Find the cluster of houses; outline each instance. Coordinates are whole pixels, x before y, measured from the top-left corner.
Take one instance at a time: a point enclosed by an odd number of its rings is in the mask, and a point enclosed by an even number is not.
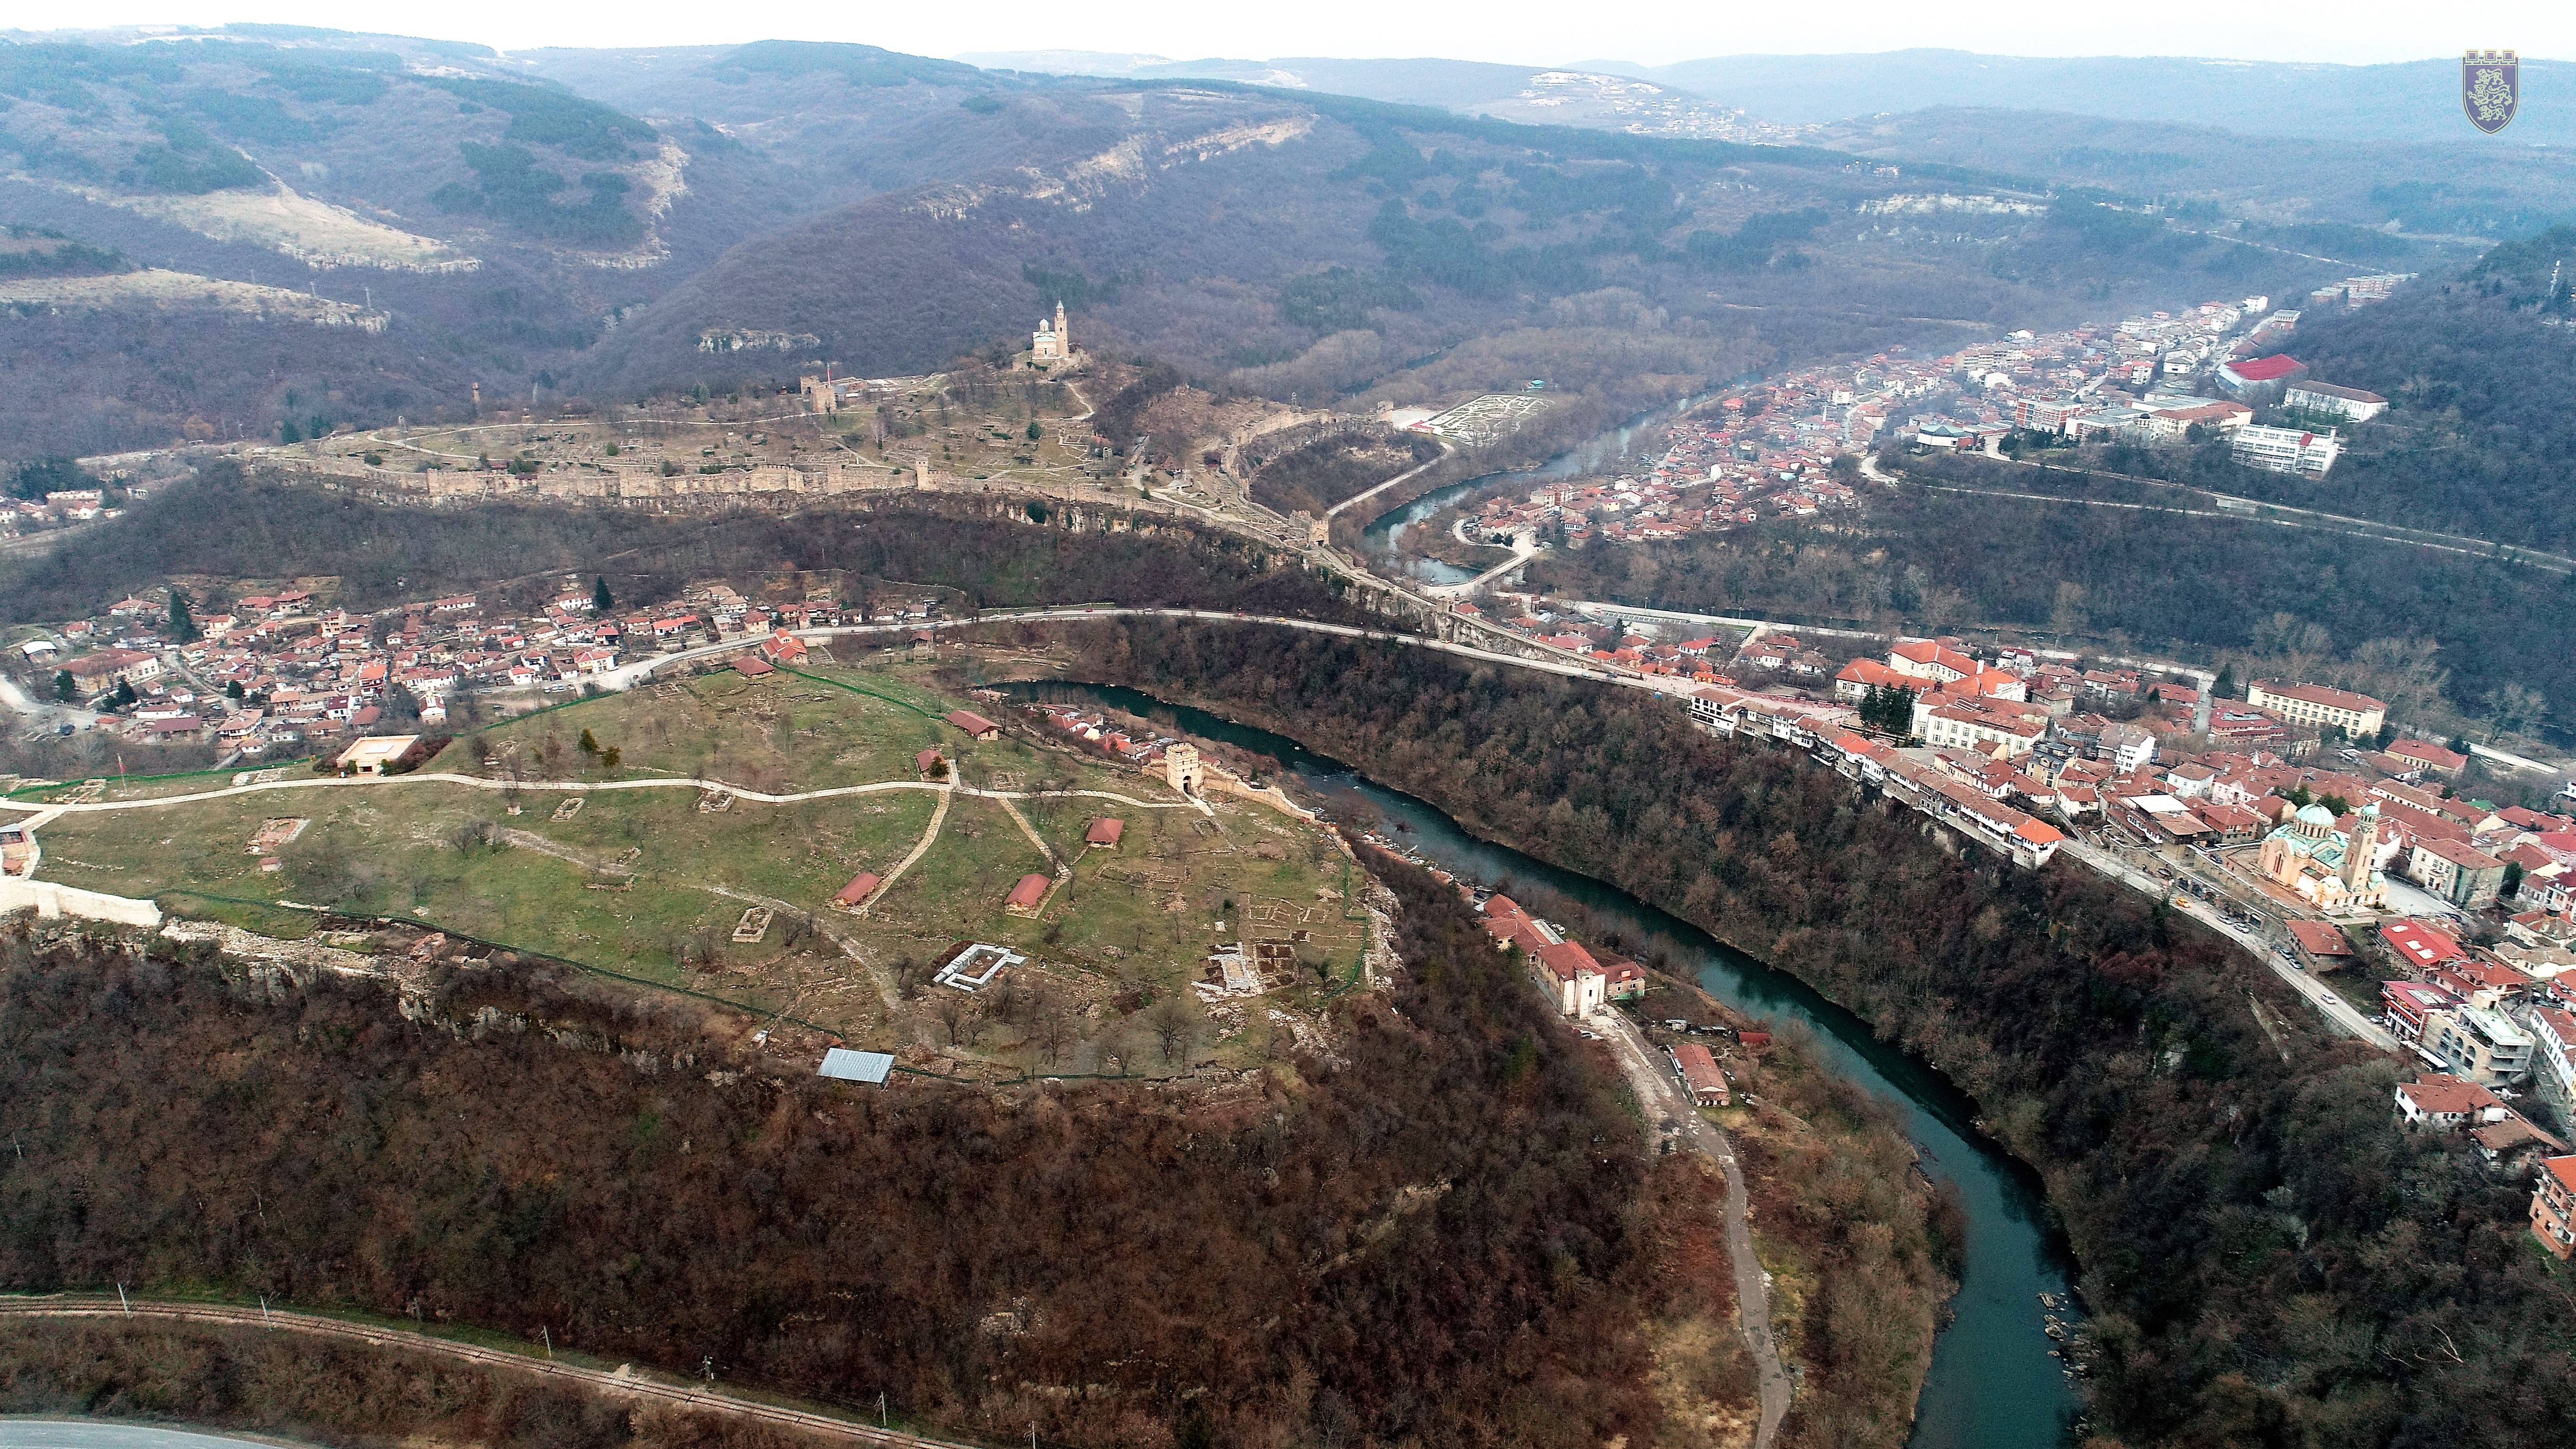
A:
[[[2157,311],[2125,319],[2114,329],[2084,328],[2044,335],[2022,332],[1947,356],[1935,364],[1933,387],[1917,376],[1897,396],[1945,393],[1938,410],[1912,413],[1910,442],[1929,450],[1978,451],[2013,431],[2061,435],[2074,440],[2116,439],[2152,445],[2179,443],[2195,436],[2228,435],[2233,461],[2252,467],[2322,479],[2343,451],[2336,423],[2365,421],[2386,410],[2387,399],[2367,391],[2311,380],[2304,365],[2277,350],[2295,331],[2300,311],[2274,310],[2238,336],[2245,318],[2265,312],[2270,299],[2251,296],[2237,303],[2210,302],[2176,313]],[[2404,277],[2352,278],[2350,295],[2376,301]],[[2256,409],[2275,404],[2302,416],[2302,426],[2254,426]],[[1873,402],[1853,409],[1873,433],[1885,414],[1864,415]]]
[[[2391,737],[2384,701],[2322,684],[2256,680],[2243,701],[2212,699],[2198,686],[2052,652],[2006,647],[1979,658],[1958,638],[1899,641],[1882,658],[1858,657],[1832,671],[1831,657],[1788,634],[1769,630],[1733,649],[1711,637],[1660,643],[1642,631],[1656,626],[1578,624],[1534,612],[1504,623],[1610,667],[1673,681],[1670,692],[1704,728],[1791,743],[1915,806],[1954,818],[2025,865],[2044,863],[2067,826],[2107,826],[2147,844],[2252,848],[2248,864],[2289,914],[2348,915],[2382,911],[2392,875],[2464,913],[2489,908],[2512,883],[2517,903],[2560,914],[2576,909],[2576,821],[2520,806],[2493,807],[2448,791],[2469,764],[2466,756],[2431,741]]]
[[[1560,531],[1570,547],[1598,537],[1641,542],[1725,529],[1776,516],[1808,516],[1856,502],[1851,486],[1831,472],[1835,456],[1868,447],[1890,424],[1921,448],[1974,451],[2015,430],[2160,443],[2184,441],[2194,427],[2236,435],[2242,462],[2323,474],[2339,448],[2331,433],[2248,427],[2256,409],[2247,401],[2203,396],[2204,382],[2228,391],[2236,366],[2264,370],[2247,359],[2279,346],[2297,325],[2298,311],[2271,312],[2239,336],[2245,318],[2266,313],[2269,298],[2252,297],[2045,334],[2025,330],[1949,353],[1915,356],[1900,347],[1854,363],[1820,365],[1766,380],[1760,390],[1728,395],[1676,433],[1665,454],[1644,473],[1542,486],[1521,497],[1492,498],[1469,526],[1489,542]],[[2291,407],[2359,420],[2386,406],[2371,394],[2314,383]],[[2272,375],[2251,402],[2283,402],[2279,378]]]
[[[460,690],[574,692],[629,660],[740,637],[784,658],[804,652],[788,631],[843,623],[840,605],[827,599],[780,605],[755,603],[721,582],[692,584],[677,603],[643,611],[599,611],[593,590],[570,580],[531,613],[493,607],[473,593],[438,597],[368,613],[330,607],[300,588],[239,597],[217,613],[188,619],[194,638],[178,639],[168,593],[122,599],[100,616],[70,622],[17,645],[32,693],[105,711],[98,721],[135,743],[216,744],[247,758],[301,750],[364,733],[390,717],[439,725]],[[894,616],[933,615],[938,605],[927,600],[905,600]]]
[[[0,538],[119,515],[123,510],[110,505],[102,488],[47,491],[41,499],[0,499]]]
[[[2480,1156],[2500,1171],[2536,1175],[2530,1218],[2534,1236],[2561,1259],[2576,1254],[2576,1157],[2565,1140],[2533,1122],[2515,1103],[2535,1099],[2547,1105],[2562,1125],[2576,1120],[2576,977],[2576,926],[2567,917],[2534,910],[2507,917],[2501,937],[2489,945],[2467,945],[2431,923],[2403,918],[2379,926],[2377,945],[2398,967],[2381,988],[2384,1023],[2414,1053],[2423,1074],[2395,1090],[2398,1120],[2418,1130],[2464,1133]]]
[[[2324,685],[2257,680],[2241,708],[2205,698],[2196,687],[2007,648],[1981,660],[1956,639],[1899,642],[1883,659],[1854,659],[1833,677],[1830,700],[1815,683],[1746,690],[1737,676],[1820,677],[1823,656],[1775,633],[1725,659],[1713,639],[1674,645],[1600,629],[1550,640],[1635,668],[1678,675],[1674,693],[1704,728],[1783,742],[2029,868],[2044,864],[2066,837],[2058,824],[2097,819],[2151,843],[2253,848],[2250,868],[2283,910],[2301,963],[2329,971],[2371,954],[2396,964],[2381,989],[2385,1024],[2416,1055],[2424,1075],[2396,1089],[2400,1119],[2422,1129],[2461,1132],[2498,1171],[2535,1174],[2531,1230],[2554,1254],[2576,1255],[2576,1153],[2512,1104],[2531,1094],[2550,1104],[2561,1123],[2576,1121],[2576,816],[2460,798],[2442,784],[2460,777],[2469,760],[2437,742],[2387,737],[2384,702]],[[1479,908],[1490,933],[1521,952],[1532,975],[1566,1016],[1583,1017],[1644,986],[1632,963],[1597,954],[1499,894]],[[2433,920],[2385,915],[2394,876],[2461,913],[2485,912],[2502,927],[2486,944],[2467,944]],[[1723,1076],[1675,1060],[1698,1100],[1723,1102]],[[1890,699],[1910,709],[1913,745],[1884,724]],[[2195,736],[2196,753],[2158,761],[2175,736]],[[2366,742],[2325,753],[2320,736]]]
[[[1508,543],[1522,535],[1561,535],[1566,546],[1581,548],[1597,537],[1619,542],[1661,541],[1748,525],[1765,517],[1806,517],[1859,504],[1856,489],[1831,474],[1832,459],[1840,449],[1828,438],[1793,437],[1784,450],[1773,451],[1771,443],[1736,442],[1731,428],[1719,427],[1691,434],[1646,475],[1554,483],[1518,499],[1505,495],[1489,499],[1466,527],[1487,542]],[[1706,450],[1725,450],[1712,462]]]
[[[1095,746],[1130,764],[1142,767],[1164,757],[1171,748],[1180,743],[1177,737],[1134,730],[1118,725],[1100,711],[1086,711],[1059,704],[1039,704],[1029,707],[1034,715],[1054,729]]]
[[[1941,410],[1911,415],[1912,443],[1931,450],[1975,451],[2013,431],[2061,434],[2079,441],[2101,436],[2155,443],[2181,441],[2195,424],[2211,430],[2240,426],[2252,416],[2251,408],[2201,396],[2201,382],[2232,352],[2285,337],[2297,322],[2297,312],[2272,313],[2230,344],[2245,318],[2266,312],[2270,299],[2257,296],[2232,303],[2212,301],[2176,312],[2156,311],[2125,318],[2113,328],[2090,326],[2045,335],[2022,332],[1957,353],[1943,376],[1956,381]]]

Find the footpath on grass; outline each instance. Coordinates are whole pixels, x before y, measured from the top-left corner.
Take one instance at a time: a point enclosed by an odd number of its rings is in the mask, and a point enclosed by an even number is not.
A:
[[[495,791],[540,791],[565,793],[680,788],[722,793],[740,799],[780,805],[898,790],[947,791],[952,787],[941,781],[895,780],[780,794],[767,793],[715,779],[680,777],[587,782],[506,780],[447,772],[416,772],[389,776],[336,776],[263,782],[177,796],[53,805],[0,799],[0,808],[43,813],[48,819],[65,814],[151,809],[272,791],[323,788],[380,788],[422,783],[441,783]],[[1103,790],[1003,791],[961,786],[954,793],[1000,801],[1074,797],[1101,798],[1139,809],[1209,809],[1195,800],[1149,801]]]

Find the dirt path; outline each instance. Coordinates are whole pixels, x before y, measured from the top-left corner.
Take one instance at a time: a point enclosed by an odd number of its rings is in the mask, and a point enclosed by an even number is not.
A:
[[[864,917],[877,901],[884,899],[888,888],[928,852],[937,839],[956,792],[953,774],[951,781],[940,787],[933,814],[922,837],[908,854],[881,881],[868,900],[861,903],[857,913]]]
[[[590,854],[555,842],[534,832],[513,828],[501,828],[496,831],[496,837],[504,844],[566,861],[594,874],[628,876],[638,874],[632,867],[608,864]]]
[[[1071,869],[1046,843],[1009,797],[995,797],[997,802],[1059,878],[1071,875]]]
[[[439,1355],[573,1383],[596,1392],[655,1399],[703,1411],[733,1415],[792,1430],[893,1449],[965,1449],[952,1441],[935,1440],[805,1411],[734,1398],[706,1388],[672,1384],[633,1375],[630,1371],[608,1372],[408,1332],[283,1311],[136,1300],[123,1309],[115,1300],[58,1299],[0,1301],[0,1316],[27,1318],[148,1320],[257,1328]]]
[[[719,791],[743,800],[780,805],[898,790],[950,791],[950,785],[930,781],[897,780],[782,794],[764,793],[718,780],[689,777],[589,782],[512,781],[446,772],[416,772],[397,776],[326,777],[251,784],[189,794],[136,800],[57,805],[0,800],[0,807],[40,812],[48,820],[61,814],[140,809],[199,802],[274,790],[377,787],[416,783],[445,783],[487,790],[571,793],[671,788]],[[959,787],[958,793],[1007,802],[1020,799],[1070,797],[1102,798],[1139,809],[1204,809],[1192,800],[1148,801],[1109,791],[1089,790],[1014,792]]]
[[[1702,1117],[1634,1024],[1622,1014],[1612,1010],[1589,1020],[1603,1031],[1650,1120],[1659,1115],[1680,1125],[1680,1138],[1690,1147],[1718,1160],[1727,1187],[1724,1211],[1728,1249],[1733,1268],[1741,1328],[1756,1363],[1760,1397],[1760,1416],[1754,1443],[1755,1449],[1769,1449],[1790,1406],[1793,1386],[1781,1359],[1769,1317],[1768,1278],[1755,1252],[1749,1230],[1748,1195],[1739,1162],[1725,1133]]]
[[[1328,519],[1376,495],[1407,481],[1443,461],[1454,453],[1455,448],[1444,439],[1439,440],[1443,451],[1440,456],[1385,481],[1328,508],[1324,515]]]

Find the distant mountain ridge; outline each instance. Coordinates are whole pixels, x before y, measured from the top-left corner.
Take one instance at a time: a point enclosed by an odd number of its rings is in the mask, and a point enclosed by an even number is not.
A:
[[[2263,135],[2328,139],[2442,141],[2480,139],[2461,114],[2458,62],[2449,58],[2365,66],[2164,57],[2030,58],[1920,49],[1873,54],[1720,57],[1649,68],[1644,75],[1780,122],[1817,122],[1946,106],[2062,111],[2122,120],[2182,123]],[[2561,98],[2576,93],[2576,64],[2526,59],[2521,64],[2522,106],[2514,125],[2493,140],[2505,145],[2576,144],[2576,118]]]
[[[1206,77],[1334,91],[1394,102],[1468,110],[1515,95],[1536,75],[1555,70],[1647,80],[1770,122],[1799,127],[1939,107],[2056,111],[2120,120],[2195,125],[2255,135],[2359,141],[2482,141],[2460,114],[2457,62],[2444,58],[2366,66],[2180,57],[2014,57],[1935,48],[1879,53],[1723,56],[1655,66],[1599,58],[1561,65],[1507,65],[1439,59],[1171,59],[1155,56],[1074,51],[978,53],[958,58],[986,68],[1125,77]],[[2576,145],[2576,112],[2557,98],[2576,94],[2576,64],[2527,58],[2521,64],[2522,114],[2492,145]]]
[[[1104,355],[1153,357],[1213,385],[1308,402],[1399,388],[1409,400],[1547,378],[1559,398],[1632,379],[1730,376],[1766,358],[1882,348],[1957,329],[2052,325],[2192,297],[2300,292],[2364,267],[2433,271],[2477,236],[2527,235],[2576,210],[2576,173],[2531,145],[2278,142],[2197,127],[1964,107],[1786,131],[1631,66],[1550,69],[1434,59],[1229,61],[1060,52],[976,56],[992,68],[864,46],[771,39],[744,45],[499,51],[398,37],[269,28],[0,38],[0,219],[135,265],[79,278],[0,277],[0,377],[18,405],[0,424],[0,452],[93,452],[460,413],[481,397],[635,397],[659,388],[757,386],[831,364],[882,376],[1010,347],[1059,298]]]

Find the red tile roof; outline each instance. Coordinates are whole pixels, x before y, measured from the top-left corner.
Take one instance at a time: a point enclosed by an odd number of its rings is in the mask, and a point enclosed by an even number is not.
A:
[[[2379,933],[2397,952],[2401,960],[2420,968],[2448,961],[2466,959],[2466,953],[2447,934],[2410,919],[2404,919],[2381,926]]]
[[[2554,1176],[2564,1189],[2571,1193],[2576,1193],[2576,1155],[2550,1157],[2541,1164],[2545,1171]]]
[[[2347,957],[2355,954],[2348,939],[2342,930],[2328,923],[2315,921],[2291,921],[2287,925],[2301,947],[2312,955]]]
[[[1676,1046],[1674,1054],[1682,1075],[1695,1097],[1703,1094],[1713,1096],[1721,1103],[1727,1102],[1729,1096],[1727,1084],[1710,1051],[1705,1045],[1695,1042],[1685,1042]]]
[[[2247,381],[2258,382],[2278,379],[2300,368],[2303,364],[2286,354],[2275,355],[2230,364],[2230,370]]]
[[[2418,1110],[2429,1115],[2466,1115],[2503,1104],[2484,1086],[2447,1075],[2433,1074],[2413,1083],[2400,1085],[2397,1090],[2414,1102]]]
[[[1536,953],[1541,963],[1562,980],[1572,980],[1582,971],[1600,972],[1599,963],[1580,944],[1569,941],[1543,947]]]

